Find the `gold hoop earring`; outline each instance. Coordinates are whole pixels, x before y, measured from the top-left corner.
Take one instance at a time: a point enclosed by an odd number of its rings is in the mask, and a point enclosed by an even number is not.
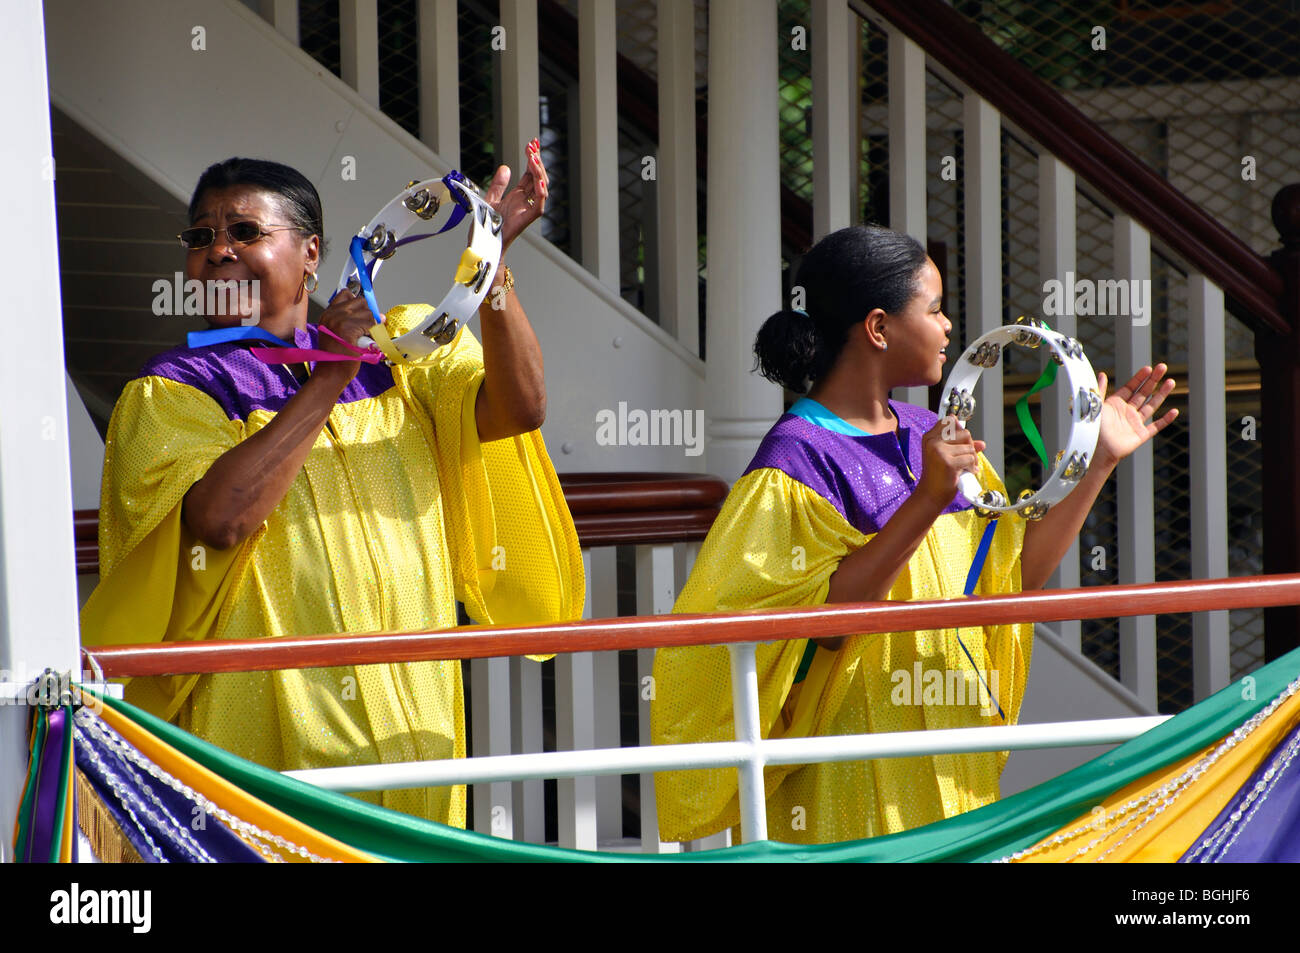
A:
[[[308,294],[314,293],[318,286],[318,278],[316,274],[312,272],[307,272],[304,276],[302,284],[304,291]],[[310,286],[308,283],[310,280]]]

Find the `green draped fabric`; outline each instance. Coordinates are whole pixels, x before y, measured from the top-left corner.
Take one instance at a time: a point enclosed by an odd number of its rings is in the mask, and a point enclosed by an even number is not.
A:
[[[104,697],[104,702],[194,760],[281,811],[345,843],[388,860],[419,862],[645,862],[774,861],[825,862],[992,861],[1032,844],[1083,814],[1114,791],[1192,754],[1232,732],[1271,701],[1300,673],[1300,648],[1254,672],[1250,692],[1245,680],[1238,681],[1173,719],[1095,759],[1049,781],[985,807],[914,830],[875,839],[811,847],[758,842],[720,850],[670,855],[623,854],[581,851],[509,841],[413,818],[309,785],[234,756],[124,702]]]

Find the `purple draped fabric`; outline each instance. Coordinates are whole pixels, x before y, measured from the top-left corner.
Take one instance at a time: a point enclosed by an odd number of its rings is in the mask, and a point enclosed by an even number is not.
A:
[[[1256,771],[1180,859],[1179,863],[1216,862],[1300,862],[1300,723],[1296,724],[1279,744],[1267,756]]]

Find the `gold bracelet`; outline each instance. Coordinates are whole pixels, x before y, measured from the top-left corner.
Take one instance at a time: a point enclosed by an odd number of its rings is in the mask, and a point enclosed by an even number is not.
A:
[[[503,289],[502,294],[510,294],[514,289],[514,279],[508,265],[502,265],[501,270],[504,274],[504,279],[502,283],[499,287]]]

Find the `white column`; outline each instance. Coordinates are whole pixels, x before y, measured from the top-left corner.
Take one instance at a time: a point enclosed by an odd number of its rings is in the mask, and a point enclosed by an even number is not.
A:
[[[1189,332],[1189,425],[1190,437],[1192,568],[1194,578],[1222,578],[1228,576],[1227,542],[1226,415],[1225,384],[1225,323],[1223,290],[1201,274],[1188,276]],[[1229,611],[1197,612],[1193,616],[1194,697],[1199,701],[1228,684],[1230,668]]]
[[[673,544],[639,545],[636,550],[637,613],[641,615],[670,614],[677,595]],[[642,852],[677,852],[681,846],[675,843],[662,843],[659,839],[653,773],[643,773],[641,777],[641,822]],[[641,649],[637,651],[638,667],[637,705],[639,745],[647,746],[651,744],[649,709],[654,694],[653,671],[654,649]]]
[[[621,747],[620,718],[619,651],[595,652],[593,669],[594,693],[595,743],[597,749]],[[613,618],[618,616],[616,550],[613,546],[584,550],[584,567],[587,573],[587,598],[591,618]],[[621,841],[623,837],[622,814],[622,776],[602,776],[595,779],[598,843],[607,844]]]
[[[511,753],[540,753],[543,749],[543,711],[540,663],[517,656],[510,659],[511,709]],[[516,839],[542,844],[545,840],[544,786],[542,780],[535,779],[512,783]]]
[[[375,108],[379,108],[379,78],[377,0],[340,0],[340,46],[342,79],[359,93],[365,101]]]
[[[1077,335],[1077,323],[1073,313],[1069,278],[1076,270],[1076,213],[1075,174],[1063,162],[1048,153],[1039,153],[1039,264],[1040,287],[1050,279],[1066,283],[1066,296],[1070,304],[1064,315],[1041,315],[1054,330],[1073,337]],[[1069,388],[1057,385],[1039,393],[1042,403],[1042,435],[1050,468],[1054,463],[1055,455],[1064,445],[1066,410]],[[1048,588],[1072,588],[1080,585],[1078,539],[1071,544],[1048,583]],[[1076,620],[1056,623],[1060,636],[1075,650],[1081,649],[1081,626]]]
[[[297,0],[260,0],[260,13],[274,28],[296,46],[300,45],[298,6]]]
[[[579,0],[580,148],[582,257],[583,265],[616,295],[619,290],[619,162],[617,116],[618,83],[616,65],[617,42],[615,5],[604,0]]]
[[[471,695],[473,740],[472,754],[476,756],[511,754],[510,695],[511,685],[509,659],[505,658],[471,659]],[[510,781],[473,785],[474,830],[507,838],[514,837],[514,804]]]
[[[20,0],[8,5],[0,48],[0,81],[7,90],[6,133],[9,144],[0,154],[0,192],[7,221],[15,226],[0,232],[0,250],[9,262],[20,263],[21,277],[9,287],[12,311],[39,332],[23,335],[22,345],[0,349],[0,666],[7,674],[0,680],[31,681],[47,666],[80,677],[79,646],[64,359],[54,193],[55,169],[51,141],[43,11],[38,0]],[[26,723],[29,712],[25,705],[0,704],[0,862],[13,858],[12,833],[28,759]]]
[[[924,248],[927,243],[925,53],[913,40],[891,29],[888,43],[890,227],[915,237]],[[928,390],[924,387],[897,388],[894,397],[921,406],[929,406]]]
[[[505,28],[506,49],[502,52],[502,153],[498,162],[508,165],[517,177],[524,168],[526,144],[540,132],[537,9],[536,0],[500,0],[501,25]]]
[[[964,179],[966,270],[966,339],[968,343],[1003,324],[1002,279],[1002,247],[1001,117],[995,108],[974,93],[967,93],[964,99]],[[1000,475],[1004,475],[1004,418],[1002,372],[981,375],[976,414],[970,428],[977,438],[986,441],[985,455]],[[958,359],[961,352],[950,346],[950,360]]]
[[[456,0],[419,0],[418,13],[420,131],[422,140],[451,168],[460,169],[459,60]]]
[[[813,240],[851,224],[856,197],[852,189],[856,140],[850,138],[855,101],[852,96],[853,63],[850,58],[851,46],[843,39],[857,23],[857,18],[848,8],[846,0],[812,0],[812,48],[814,193],[813,210]]]
[[[709,109],[708,190],[707,383],[710,440],[707,450],[707,470],[729,481],[738,478],[782,408],[780,388],[751,373],[754,338],[763,320],[781,307],[776,0],[714,0],[709,7]]]
[[[1154,511],[1153,447],[1150,441],[1117,467],[1118,553],[1107,556],[1118,559],[1118,583],[1127,584],[1154,582]],[[1119,280],[1136,280],[1142,289],[1147,313],[1141,318],[1120,319],[1116,327],[1116,380],[1111,387],[1124,383],[1132,372],[1151,361],[1151,302],[1149,294],[1151,271],[1150,233],[1127,215],[1116,214],[1113,221],[1115,278]],[[1157,665],[1155,616],[1120,618],[1120,681],[1155,711],[1157,705]]]
[[[658,41],[657,55],[659,122],[658,174],[660,323],[692,353],[699,353],[697,178],[697,153],[695,129],[695,16],[693,0],[658,0]]]

